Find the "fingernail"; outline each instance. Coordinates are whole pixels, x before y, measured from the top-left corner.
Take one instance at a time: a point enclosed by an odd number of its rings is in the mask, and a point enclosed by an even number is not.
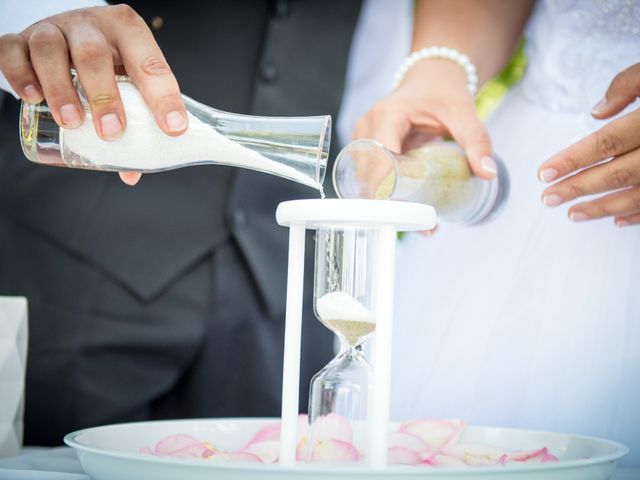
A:
[[[617,226],[622,228],[623,227],[630,226],[631,224],[632,223],[626,220],[619,220],[615,222]]]
[[[481,158],[480,162],[482,169],[495,175],[497,174],[497,169],[496,164],[493,158],[487,155],[486,155]]]
[[[539,174],[539,180],[544,183],[548,183],[554,181],[558,176],[558,172],[556,169],[549,167],[551,168],[546,168],[540,171]]]
[[[168,129],[172,132],[178,132],[184,130],[187,126],[187,122],[186,118],[182,112],[178,111],[171,111],[167,113],[165,118]]]
[[[40,92],[36,87],[32,85],[28,85],[24,90],[24,93],[29,103],[38,103],[42,100],[42,96]]]
[[[130,186],[133,186],[137,184],[140,179],[142,175],[141,173],[137,172],[119,172],[119,175],[122,181],[126,184]]]
[[[607,104],[607,100],[605,96],[604,98],[599,101],[592,109],[592,114],[594,114],[599,115],[604,113],[606,109]]]
[[[122,131],[122,125],[117,115],[113,113],[109,113],[102,116],[100,120],[100,124],[103,138],[108,140],[112,140],[118,138]]]
[[[79,125],[81,121],[81,117],[77,106],[73,104],[65,104],[60,109],[60,116],[64,125],[70,127],[80,126]]]
[[[544,205],[548,207],[555,207],[563,203],[563,200],[561,196],[556,194],[547,194],[549,195],[544,195],[542,200]]]
[[[582,212],[571,212],[570,215],[570,220],[574,222],[583,222],[589,220],[590,220],[590,216]]]

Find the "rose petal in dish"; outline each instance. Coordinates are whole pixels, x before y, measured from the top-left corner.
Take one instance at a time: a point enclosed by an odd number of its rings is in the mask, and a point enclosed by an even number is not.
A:
[[[298,416],[297,429],[297,435],[298,441],[304,438],[308,438],[309,432],[309,422],[308,415],[302,414]]]
[[[307,437],[304,437],[298,442],[296,450],[296,460],[306,462],[309,458],[309,445]]]
[[[255,434],[247,444],[247,447],[256,443],[265,442],[275,441],[279,441],[280,437],[280,423],[273,423],[264,426]]]
[[[195,438],[185,434],[177,434],[166,437],[157,443],[155,447],[154,454],[159,456],[186,457],[200,457],[205,458],[212,455],[214,451]]]
[[[259,457],[253,454],[246,452],[241,451],[239,452],[218,452],[208,458],[210,461],[218,463],[262,463]]]
[[[464,427],[464,422],[460,420],[445,420],[425,419],[406,422],[399,427],[398,432],[411,434],[417,436],[427,444],[433,452],[454,444],[458,439]]]
[[[448,447],[444,450],[444,454],[458,458],[468,465],[472,466],[491,465],[496,465],[503,461],[503,457],[509,453],[503,449],[486,444],[476,443],[462,443]]]
[[[339,440],[343,442],[350,443],[352,442],[352,431],[350,423],[348,419],[342,416],[335,414],[329,414],[325,416],[318,417],[314,423],[310,428],[313,438],[314,443],[319,441],[334,440]]]
[[[468,466],[464,461],[457,457],[452,456],[443,454],[437,454],[425,460],[425,464],[435,467],[463,467]]]
[[[389,448],[398,447],[405,448],[417,453],[427,452],[429,450],[429,446],[419,437],[415,435],[409,433],[395,432],[390,435],[389,440]]]
[[[165,456],[175,458],[207,458],[213,456],[216,452],[202,445],[197,445],[193,444],[183,448],[160,456]]]
[[[164,455],[184,448],[193,445],[202,445],[202,442],[186,434],[176,434],[165,437],[156,444],[155,451],[156,455]]]
[[[415,451],[409,448],[399,446],[395,446],[388,449],[388,463],[392,464],[413,465],[417,465],[423,463],[422,457]]]
[[[350,442],[334,439],[329,439],[315,443],[312,454],[311,460],[317,462],[346,462],[359,460],[359,452]]]
[[[278,460],[280,451],[280,440],[272,440],[270,441],[256,442],[246,447],[243,452],[257,456],[263,463],[268,464],[274,463]]]
[[[541,463],[555,463],[559,462],[559,458],[556,456],[552,454],[546,453],[548,454],[543,455],[541,459]]]
[[[548,448],[545,447],[537,450],[527,451],[522,451],[514,452],[508,455],[508,461],[512,461],[528,463],[551,463],[559,461],[557,457],[553,455],[548,452]]]

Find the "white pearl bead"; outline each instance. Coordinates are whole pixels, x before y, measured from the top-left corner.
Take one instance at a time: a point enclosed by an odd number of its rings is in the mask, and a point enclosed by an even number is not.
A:
[[[470,60],[468,56],[454,49],[440,46],[430,46],[411,53],[402,63],[399,67],[393,78],[393,88],[396,89],[400,84],[409,70],[417,63],[423,59],[432,58],[441,58],[449,60],[459,64],[464,70],[467,77],[467,89],[472,95],[476,94],[478,79],[475,66]]]

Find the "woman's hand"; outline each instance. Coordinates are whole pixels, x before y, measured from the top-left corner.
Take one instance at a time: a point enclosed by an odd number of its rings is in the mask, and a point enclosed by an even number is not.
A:
[[[640,223],[640,108],[608,124],[601,129],[553,156],[540,167],[539,178],[544,182],[552,182],[568,175],[572,175],[547,188],[543,194],[543,202],[551,208],[583,196],[607,192],[612,192],[593,200],[574,205],[568,210],[571,220],[578,222],[613,216],[616,224],[620,227]],[[617,75],[610,85],[603,100],[594,108],[592,113],[595,118],[606,119],[620,112],[640,96],[640,62]]]
[[[45,99],[57,124],[65,128],[77,128],[84,121],[84,112],[77,93],[72,84],[70,69],[75,68],[86,92],[93,116],[94,127],[101,138],[108,141],[119,138],[126,127],[125,113],[113,73],[124,70],[131,77],[152,111],[160,128],[168,135],[179,135],[187,129],[187,115],[177,82],[151,32],[141,17],[126,4],[69,11],[40,21],[18,34],[10,34],[0,37],[0,68],[12,87],[25,102],[38,103]],[[135,184],[141,176],[136,173],[121,173],[124,183]]]
[[[492,149],[488,134],[484,126],[477,116],[473,98],[467,90],[465,71],[457,64],[448,60],[431,58],[424,60],[414,66],[396,91],[381,100],[357,122],[353,139],[371,138],[379,141],[395,152],[401,152],[419,144],[431,137],[449,135],[465,149],[471,168],[476,175],[486,179],[494,178],[496,174],[496,166],[492,156]]]

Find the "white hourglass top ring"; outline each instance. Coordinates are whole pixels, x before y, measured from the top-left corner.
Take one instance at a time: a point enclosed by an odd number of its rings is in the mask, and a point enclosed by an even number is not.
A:
[[[279,205],[276,212],[277,223],[283,226],[300,225],[310,229],[332,226],[380,227],[387,226],[392,226],[398,231],[417,231],[433,229],[437,223],[436,213],[433,207],[423,204],[385,200],[353,199],[307,199],[283,202]]]

